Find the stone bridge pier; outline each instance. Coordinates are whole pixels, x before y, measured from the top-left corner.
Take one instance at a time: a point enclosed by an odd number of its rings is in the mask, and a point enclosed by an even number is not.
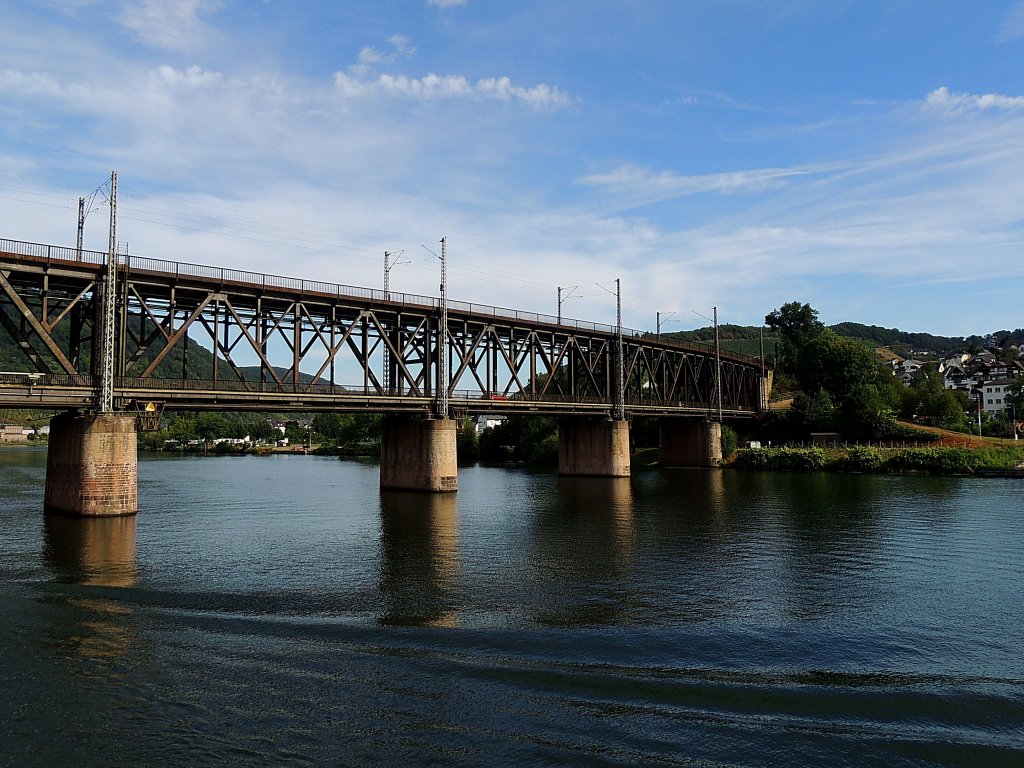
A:
[[[458,488],[457,467],[457,445],[458,425],[455,419],[428,419],[418,416],[390,414],[383,417],[382,424],[380,471],[380,485],[381,489],[436,492],[441,493],[456,492]]]
[[[46,473],[44,511],[50,513],[86,517],[101,517],[135,515],[138,509],[137,478],[137,429],[135,415],[119,413],[88,414],[65,412],[51,418]]]
[[[627,477],[631,474],[629,421],[624,420],[598,419],[582,417],[565,417],[559,420],[559,474],[565,476],[614,477]]]
[[[660,422],[660,465],[671,467],[719,467],[722,460],[721,437],[721,423],[708,420],[674,418],[663,418]]]

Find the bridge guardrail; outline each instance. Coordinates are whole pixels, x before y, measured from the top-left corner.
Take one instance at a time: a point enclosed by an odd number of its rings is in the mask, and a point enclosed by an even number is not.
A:
[[[277,288],[307,294],[319,294],[331,297],[349,297],[435,309],[440,309],[440,298],[296,278],[123,254],[119,254],[116,261],[128,271],[138,270],[179,277],[185,276],[266,288]],[[617,328],[611,325],[554,316],[449,299],[447,308],[478,316],[550,325],[615,335]],[[52,261],[60,261],[106,265],[107,254],[102,252],[14,240],[0,239],[0,251]],[[673,348],[698,352],[708,355],[714,354],[715,348],[709,344],[661,339],[658,343]],[[654,334],[648,331],[622,328],[623,338],[651,340]],[[727,352],[722,355],[724,359],[760,365],[761,360],[733,352]]]

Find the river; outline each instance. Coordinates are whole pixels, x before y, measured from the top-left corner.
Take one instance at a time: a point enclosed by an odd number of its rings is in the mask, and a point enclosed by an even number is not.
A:
[[[83,521],[42,516],[45,450],[0,449],[0,764],[13,766],[420,765],[1024,766],[1024,488],[1019,480],[650,470],[623,480],[580,480],[504,468],[461,467],[457,496],[380,493],[376,464],[308,456],[238,457],[143,457],[139,465],[140,514],[135,518]]]

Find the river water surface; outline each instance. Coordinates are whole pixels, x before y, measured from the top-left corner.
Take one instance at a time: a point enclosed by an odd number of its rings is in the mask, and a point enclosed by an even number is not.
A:
[[[11,766],[268,765],[391,765],[1024,766],[1024,488],[1019,480],[751,473],[688,470],[643,472],[625,480],[579,480],[498,468],[462,467],[458,496],[381,493],[376,464],[313,457],[144,458],[139,465],[140,514],[134,518],[82,521],[42,516],[45,451],[9,448],[0,455],[0,762]]]

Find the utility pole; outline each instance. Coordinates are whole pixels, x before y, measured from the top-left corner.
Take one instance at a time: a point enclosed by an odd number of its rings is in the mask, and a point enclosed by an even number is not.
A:
[[[719,335],[717,305],[713,309],[715,336],[716,377],[716,392],[717,414],[718,422],[722,423],[722,406],[721,373],[720,342]]]
[[[116,306],[117,246],[116,232],[117,212],[117,170],[111,172],[109,201],[110,209],[110,219],[106,278],[103,291],[101,341],[102,339],[101,355],[100,384],[97,408],[99,413],[113,413],[113,406]]]
[[[764,334],[764,327],[763,323],[759,330],[760,342],[761,386],[761,406],[762,410],[767,410],[767,387],[765,377],[765,372],[766,368],[765,363]]]
[[[617,369],[616,373],[617,383],[617,398],[615,419],[620,420],[625,420],[624,385],[624,359],[622,324],[621,309],[621,283],[618,277],[616,283],[617,313]]]
[[[438,407],[440,418],[447,419],[449,414],[448,347],[448,320],[447,287],[446,236],[441,238],[441,282],[440,286],[441,300],[441,324],[438,341],[439,368]]]
[[[80,262],[82,260],[83,250],[84,228],[86,212],[85,210],[86,202],[86,197],[79,197],[79,207],[78,218],[77,237],[76,260]]]
[[[390,272],[395,266],[409,262],[390,261],[392,256],[399,257],[404,253],[404,250],[396,253],[385,251],[384,256],[383,282],[384,300],[390,300]],[[391,393],[391,357],[388,345],[385,342],[383,352],[383,364],[384,368],[383,379],[383,386],[386,393]]]

